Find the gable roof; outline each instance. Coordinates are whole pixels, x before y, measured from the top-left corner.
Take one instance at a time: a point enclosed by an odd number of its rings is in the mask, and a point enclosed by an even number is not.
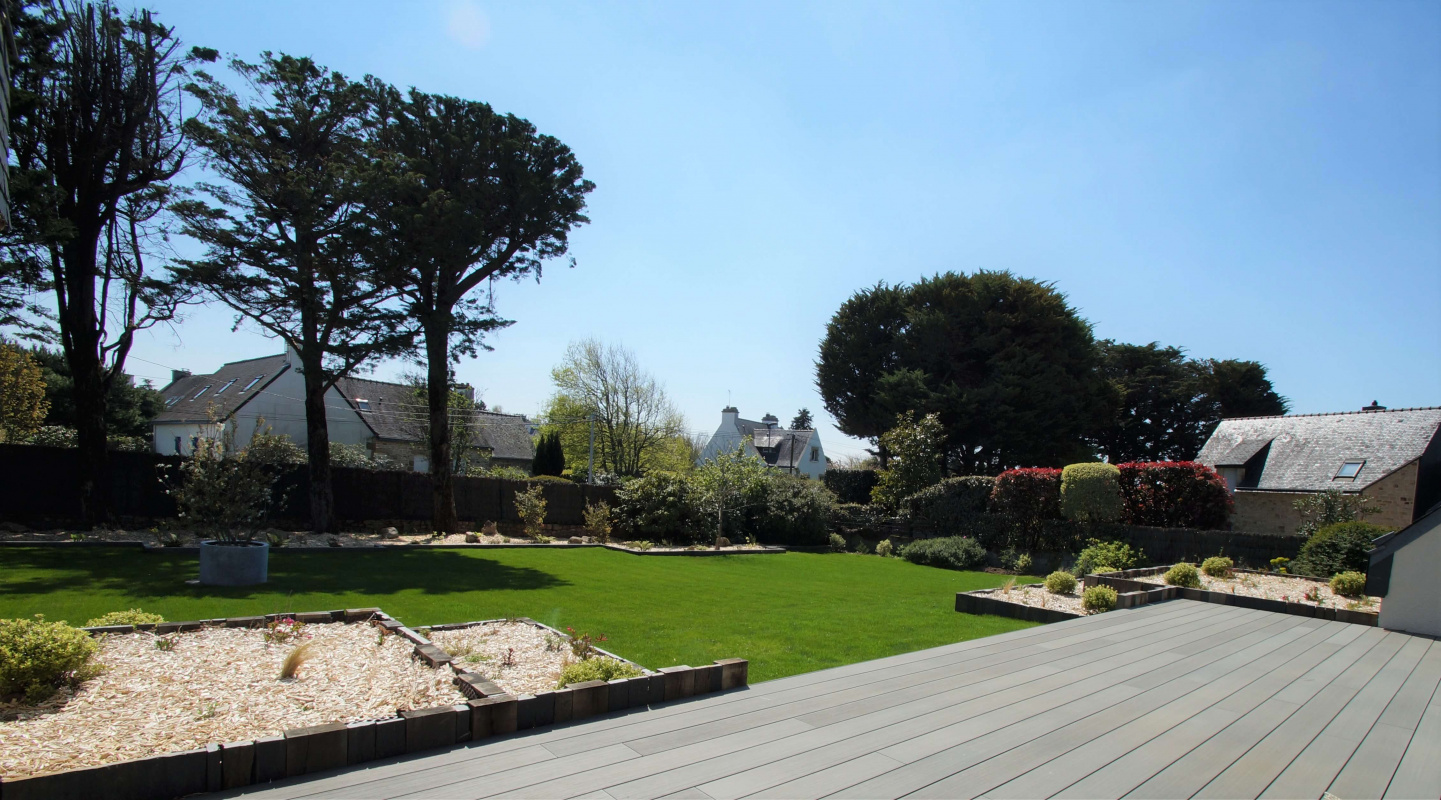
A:
[[[152,423],[208,423],[211,407],[219,419],[228,418],[252,398],[259,395],[282,373],[290,368],[285,353],[228,363],[212,374],[186,376],[172,382],[160,391],[166,399],[166,407],[153,419]],[[258,377],[258,382],[246,389]]]
[[[424,426],[428,411],[424,402],[417,398],[413,386],[353,377],[339,380],[336,387],[378,438],[395,441],[420,442],[425,440]],[[476,410],[470,423],[479,427],[478,446],[490,449],[492,458],[518,460],[528,460],[534,457],[534,445],[529,424],[524,416]],[[361,409],[360,400],[366,401],[367,408]]]
[[[776,427],[768,427],[766,423],[737,418],[735,423],[742,439],[747,441],[758,451],[762,458],[768,465],[783,468],[795,467],[807,459],[812,439],[817,435],[815,430],[793,430]]]
[[[1244,418],[1223,420],[1203,447],[1196,460],[1209,466],[1240,466],[1270,444],[1256,489],[1278,491],[1319,491],[1329,489],[1357,492],[1423,455],[1441,428],[1441,407]],[[1334,480],[1343,462],[1357,460],[1365,462],[1354,481]]]

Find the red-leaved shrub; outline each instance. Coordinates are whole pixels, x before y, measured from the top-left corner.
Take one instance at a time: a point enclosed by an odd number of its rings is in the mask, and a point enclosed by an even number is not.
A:
[[[1213,469],[1196,462],[1140,462],[1117,464],[1121,474],[1120,483],[1124,506],[1122,521],[1129,524],[1159,527],[1208,529],[1225,529],[1233,506],[1232,499],[1223,480]]]
[[[1059,519],[1060,486],[1062,470],[1051,468],[1024,468],[1005,471],[995,479],[995,485],[991,494],[990,510],[994,513],[1007,515],[1024,525],[1031,525],[1042,520]]]

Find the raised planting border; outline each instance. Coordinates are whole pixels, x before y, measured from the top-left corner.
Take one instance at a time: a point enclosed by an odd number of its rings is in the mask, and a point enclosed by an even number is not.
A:
[[[512,733],[522,730],[748,686],[748,662],[741,658],[723,659],[702,667],[676,666],[628,679],[582,682],[559,690],[512,696],[477,674],[456,668],[449,654],[376,607],[174,622],[82,628],[92,635],[149,631],[159,634],[194,631],[207,627],[258,628],[287,617],[305,623],[372,623],[413,643],[415,657],[436,668],[448,665],[455,674],[455,683],[469,701],[453,705],[402,711],[392,718],[320,724],[250,741],[210,744],[193,750],[37,776],[0,781],[0,800],[91,800],[103,786],[103,796],[112,800],[166,800],[196,793],[238,788]],[[568,635],[526,617],[515,621],[533,625],[569,640]],[[431,630],[459,629],[496,621],[431,626]],[[640,667],[604,651],[597,652]]]
[[[557,542],[553,543],[443,544],[375,544],[336,546],[288,546],[272,547],[270,552],[373,552],[379,550],[442,549],[568,549],[601,548],[641,556],[711,556],[781,554],[791,549],[804,550],[808,548],[789,548],[782,546],[764,546],[756,548],[721,550],[707,548],[692,550],[641,550],[610,543],[578,543]],[[139,548],[149,553],[167,553],[198,554],[199,546],[163,546],[141,541],[24,541],[0,540],[0,547],[112,547]]]
[[[964,613],[1001,616],[1027,621],[1045,623],[1059,622],[1084,616],[1065,611],[1043,608],[1002,600],[994,596],[995,589],[957,593],[955,611]],[[1037,587],[1044,591],[1044,583],[1037,583],[1013,587],[1013,590],[1030,587]]]
[[[1313,605],[1306,603],[1285,601],[1175,586],[1162,586],[1138,580],[1137,577],[1164,574],[1171,566],[1141,568],[1100,574],[1089,574],[1084,577],[1084,586],[1105,585],[1118,591],[1117,608],[1125,608],[1178,598],[1355,624],[1377,627],[1379,613]],[[1310,576],[1284,575],[1284,577],[1325,584],[1327,580]],[[1233,567],[1233,572],[1263,575],[1277,575],[1273,573]],[[1123,605],[1122,600],[1128,598],[1128,604]]]

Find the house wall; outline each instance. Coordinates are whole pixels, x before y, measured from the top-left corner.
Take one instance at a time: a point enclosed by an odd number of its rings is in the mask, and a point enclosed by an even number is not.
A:
[[[1306,495],[1301,492],[1278,492],[1247,490],[1237,490],[1233,497],[1235,505],[1231,522],[1233,530],[1264,533],[1294,533],[1302,523],[1302,517],[1294,508],[1294,503]],[[1395,530],[1403,528],[1411,524],[1413,518],[1419,463],[1414,461],[1362,490],[1362,495],[1381,508],[1379,513],[1366,517],[1365,521]]]
[[[751,438],[742,436],[734,421],[737,415],[726,412],[720,425],[705,446],[696,461],[697,465],[703,464],[722,451],[732,451],[744,440],[746,456],[759,456]],[[826,471],[826,455],[818,433],[811,436],[811,442],[801,460],[800,472],[808,478],[819,479]],[[809,461],[809,447],[819,448],[816,462]]]
[[[1429,533],[1418,538],[1394,553],[1389,588],[1381,606],[1379,624],[1385,629],[1441,637],[1441,582],[1437,582],[1437,565],[1441,563],[1441,528],[1433,528]]]

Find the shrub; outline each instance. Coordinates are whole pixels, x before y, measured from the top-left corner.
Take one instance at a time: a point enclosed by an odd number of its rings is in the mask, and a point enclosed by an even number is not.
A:
[[[46,399],[46,385],[43,371],[34,358],[19,347],[8,343],[0,342],[0,442],[23,442],[40,429],[51,403]]]
[[[1033,563],[1032,556],[1028,553],[1020,553],[1013,561],[1011,565],[1011,569],[1016,572],[1022,574],[1030,573]]]
[[[947,534],[955,534],[976,515],[984,513],[995,483],[995,478],[980,476],[947,478],[903,499],[900,507],[901,515],[928,529]]]
[[[871,492],[871,502],[893,513],[898,511],[903,499],[938,482],[941,478],[940,449],[944,441],[945,433],[937,415],[933,413],[917,418],[913,412],[906,412],[898,417],[896,426],[880,436],[880,444],[892,453],[887,466],[880,474],[878,482]]]
[[[628,539],[669,540],[683,542],[696,542],[708,528],[689,485],[681,475],[668,472],[654,472],[644,477],[628,482],[617,492],[616,527]]]
[[[1338,489],[1331,489],[1326,491],[1307,495],[1293,503],[1293,508],[1304,518],[1296,532],[1309,537],[1322,528],[1336,523],[1360,521],[1365,516],[1376,513],[1380,510],[1369,498],[1358,494],[1347,494]]]
[[[567,664],[563,668],[556,688],[563,688],[569,684],[580,683],[592,680],[602,680],[607,681],[635,677],[644,674],[641,670],[630,664],[606,657],[597,657]]]
[[[1030,527],[1042,520],[1060,519],[1059,511],[1061,470],[1048,468],[1010,469],[996,478],[990,501],[990,507],[993,512],[1009,516],[1024,526]]]
[[[1224,481],[1213,469],[1195,462],[1145,462],[1118,464],[1123,505],[1122,521],[1128,524],[1175,528],[1224,529],[1234,504]]]
[[[1335,594],[1346,597],[1357,597],[1365,594],[1366,580],[1366,575],[1362,573],[1353,571],[1346,571],[1336,574],[1331,578],[1330,587]]]
[[[544,488],[539,485],[531,485],[526,491],[515,491],[515,503],[518,515],[523,522],[525,534],[533,540],[538,540],[543,534],[543,526],[546,513],[547,503],[544,497]]]
[[[612,513],[610,506],[604,500],[586,504],[583,512],[584,524],[588,532],[598,541],[602,543],[609,543],[613,526]]]
[[[1048,592],[1054,594],[1070,594],[1075,590],[1077,583],[1075,576],[1068,572],[1062,571],[1056,571],[1047,576],[1044,582],[1045,587]]]
[[[799,546],[820,546],[828,541],[829,522],[833,515],[834,496],[818,482],[770,471],[747,497],[744,530],[754,539],[763,543]]]
[[[1232,576],[1234,564],[1233,560],[1228,557],[1217,556],[1206,558],[1201,565],[1201,571],[1206,575],[1215,578],[1228,578]]]
[[[308,455],[287,436],[273,434],[266,431],[257,431],[242,452],[241,457],[251,463],[279,467],[287,467],[308,463]],[[348,463],[337,463],[337,459],[345,460],[350,454],[345,451],[346,445],[330,442],[332,466],[353,466]],[[364,452],[363,447],[357,446],[360,450]]]
[[[550,475],[531,475],[520,479],[529,484],[546,483],[557,483],[561,484],[572,485],[574,482],[565,477]]]
[[[1321,528],[1304,543],[1297,557],[1291,565],[1291,571],[1297,574],[1328,578],[1340,572],[1351,571],[1365,573],[1369,567],[1369,553],[1374,539],[1387,532],[1386,528],[1368,523],[1354,521],[1337,523]]]
[[[39,614],[33,619],[0,619],[0,695],[23,694],[27,703],[36,704],[47,699],[61,686],[76,686],[99,673],[99,667],[92,662],[99,647],[86,632],[70,626],[63,621],[47,623]]]
[[[528,481],[533,478],[521,468],[510,466],[488,466],[484,464],[469,466],[464,474],[468,477],[474,477],[521,481]]]
[[[1085,589],[1082,594],[1082,605],[1085,610],[1092,613],[1103,613],[1114,609],[1118,599],[1117,591],[1109,586],[1097,585]]]
[[[830,468],[823,473],[822,482],[837,498],[840,503],[869,505],[872,490],[879,481],[878,471],[871,469],[844,469]]]
[[[1291,559],[1284,557],[1277,557],[1270,560],[1270,564],[1273,571],[1282,574],[1288,574],[1288,569]]]
[[[1186,588],[1198,589],[1202,585],[1199,572],[1194,565],[1187,563],[1179,563],[1174,565],[1164,574],[1163,579],[1166,584]]]
[[[1111,522],[1120,519],[1122,512],[1122,502],[1119,484],[1120,470],[1112,464],[1096,462],[1072,464],[1065,467],[1061,474],[1059,509],[1064,518],[1086,523]]]
[[[166,483],[168,493],[175,499],[180,517],[185,523],[199,529],[213,531],[218,539],[229,541],[250,539],[265,519],[271,499],[271,492],[276,476],[273,466],[237,456],[234,426],[217,423],[211,425],[205,434],[196,439],[193,455],[178,467],[178,481],[170,468],[162,466],[162,482]]]
[[[828,539],[828,546],[831,552],[841,553],[847,551],[847,543],[845,538],[840,535],[835,533],[830,533]]]
[[[101,617],[90,619],[84,627],[97,627],[123,625],[156,624],[165,622],[163,615],[146,612],[138,608],[122,611],[116,611],[107,613]]]
[[[985,559],[986,551],[978,542],[968,537],[944,537],[918,540],[904,547],[901,551],[901,557],[913,563],[959,570],[973,569],[981,564]]]
[[[893,543],[888,539],[883,539],[877,543],[875,550],[875,555],[885,558],[893,556]]]
[[[1076,574],[1083,575],[1099,572],[1102,567],[1108,567],[1108,572],[1135,568],[1144,562],[1144,553],[1139,550],[1134,550],[1126,543],[1118,541],[1103,542],[1097,539],[1090,539],[1088,545],[1080,553],[1074,566]]]
[[[846,534],[876,537],[880,535],[879,528],[882,518],[877,508],[873,506],[853,503],[836,502],[832,505],[830,524],[833,529]]]

